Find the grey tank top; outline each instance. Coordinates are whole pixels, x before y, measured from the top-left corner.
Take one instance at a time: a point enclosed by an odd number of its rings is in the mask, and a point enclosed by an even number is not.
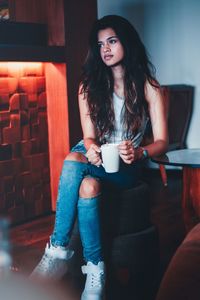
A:
[[[123,127],[123,121],[122,123],[123,117],[123,113],[124,99],[118,96],[114,93],[113,94],[113,104],[115,116],[115,129],[112,134],[111,136],[105,136],[106,142],[111,143],[119,143],[123,140],[124,140],[123,136],[124,132]],[[137,133],[132,139],[133,146],[136,148],[139,146],[143,138],[148,120],[150,119],[148,118],[147,117],[144,113],[141,125]]]

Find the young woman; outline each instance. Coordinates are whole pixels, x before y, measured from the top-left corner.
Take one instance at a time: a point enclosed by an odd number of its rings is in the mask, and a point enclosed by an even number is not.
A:
[[[145,48],[133,26],[125,19],[119,16],[111,15],[96,21],[91,32],[89,40],[89,51],[84,66],[79,92],[79,104],[81,121],[83,133],[83,139],[71,151],[64,161],[62,173],[60,178],[54,231],[46,247],[45,252],[40,262],[31,275],[59,279],[66,271],[67,260],[71,258],[74,252],[68,248],[71,231],[77,215],[79,228],[86,265],[82,267],[83,274],[87,274],[85,288],[81,300],[99,300],[103,299],[105,279],[105,267],[103,258],[99,217],[99,203],[101,192],[101,183],[107,183],[122,189],[130,188],[136,185],[139,179],[139,171],[143,158],[154,156],[163,153],[167,148],[168,141],[167,126],[163,100],[159,85],[154,77],[152,65],[148,59]],[[119,173],[106,173],[102,165],[100,145],[109,142],[119,143],[118,149],[121,158]],[[140,146],[148,120],[152,122],[153,142],[144,148]]]

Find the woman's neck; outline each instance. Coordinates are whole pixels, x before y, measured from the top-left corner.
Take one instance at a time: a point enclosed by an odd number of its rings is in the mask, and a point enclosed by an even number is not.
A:
[[[120,81],[119,80],[123,81],[124,75],[124,70],[122,66],[121,65],[117,65],[112,67],[112,72],[114,80],[114,81],[116,80]]]
[[[124,96],[124,70],[121,65],[119,65],[114,67],[113,66],[112,71],[114,82],[114,90],[115,94],[119,95],[118,96],[123,98]]]

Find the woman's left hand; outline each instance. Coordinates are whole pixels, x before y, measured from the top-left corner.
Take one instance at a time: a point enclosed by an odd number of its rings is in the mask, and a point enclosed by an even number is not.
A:
[[[120,156],[122,159],[126,164],[130,164],[139,159],[138,151],[133,146],[132,141],[128,140],[125,140],[120,143],[118,147]]]

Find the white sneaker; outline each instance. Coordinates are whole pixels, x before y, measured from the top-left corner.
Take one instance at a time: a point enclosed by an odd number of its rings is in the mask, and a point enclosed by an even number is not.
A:
[[[84,290],[81,297],[81,300],[103,300],[104,296],[105,280],[105,266],[103,260],[96,265],[91,262],[88,262],[86,266],[82,266],[82,273],[87,275],[85,286]]]
[[[48,243],[46,245],[45,252],[40,261],[33,271],[30,276],[30,278],[50,280],[52,280],[56,281],[62,278],[62,277],[67,271],[67,261],[73,256],[74,252],[74,251],[67,249],[64,247],[58,246],[54,246]]]

